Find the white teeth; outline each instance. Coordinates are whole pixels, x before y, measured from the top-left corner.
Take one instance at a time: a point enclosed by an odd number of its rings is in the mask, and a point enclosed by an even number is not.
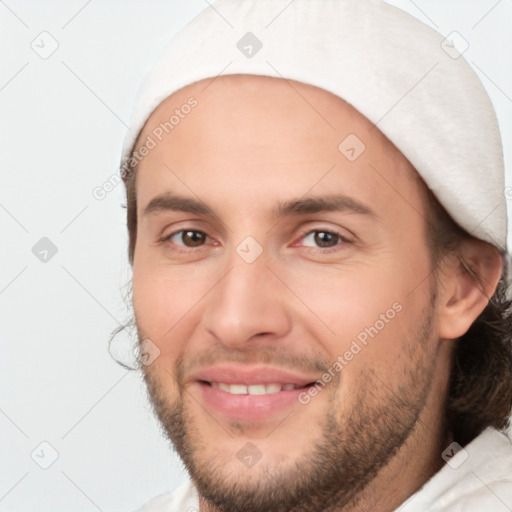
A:
[[[266,393],[269,394],[273,394],[278,392],[282,390],[280,389],[285,389],[287,385],[282,387],[280,384],[268,384],[265,388]]]
[[[241,384],[230,384],[213,382],[210,383],[212,387],[229,393],[239,395],[244,394],[257,395],[274,394],[283,391],[292,390],[300,387],[293,384],[281,384],[273,383],[265,385],[266,384],[257,384],[248,386]]]
[[[233,384],[229,386],[229,391],[231,394],[235,394],[239,395],[248,393],[248,389],[246,385],[238,384]]]
[[[266,392],[265,385],[259,384],[261,385],[252,385],[248,386],[248,394],[253,395],[264,395]]]

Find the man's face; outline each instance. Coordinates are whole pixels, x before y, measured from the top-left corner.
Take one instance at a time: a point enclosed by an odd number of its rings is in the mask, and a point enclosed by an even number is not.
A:
[[[434,284],[426,238],[424,189],[405,158],[359,113],[331,93],[302,84],[264,77],[230,76],[194,83],[171,96],[153,113],[139,139],[141,144],[150,136],[158,142],[139,165],[136,184],[138,224],[133,267],[133,302],[140,340],[149,338],[161,355],[143,370],[156,412],[203,496],[222,510],[323,510],[349,502],[437,412],[446,378],[432,372],[441,357],[436,327]],[[198,103],[159,143],[153,132],[193,96]]]

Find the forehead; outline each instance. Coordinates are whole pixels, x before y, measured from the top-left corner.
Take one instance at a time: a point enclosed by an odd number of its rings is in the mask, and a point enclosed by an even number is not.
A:
[[[420,209],[425,187],[416,171],[380,130],[344,100],[322,89],[295,81],[250,75],[228,75],[194,83],[178,91],[162,102],[149,118],[136,144],[140,147],[152,139],[154,146],[139,164],[137,171],[137,195],[140,208],[164,188],[201,194],[202,199],[226,203],[227,198],[237,197],[247,205],[263,204],[272,197],[285,200],[287,195],[296,196],[312,193],[342,192],[385,208],[392,199],[395,206]],[[182,108],[193,98],[194,108]]]

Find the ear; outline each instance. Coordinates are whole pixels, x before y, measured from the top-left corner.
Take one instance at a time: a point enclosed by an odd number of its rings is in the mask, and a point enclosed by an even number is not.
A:
[[[439,309],[439,336],[443,339],[455,339],[465,334],[476,319],[484,310],[495,291],[503,271],[503,258],[497,249],[491,244],[472,238],[463,241],[457,254],[449,257],[449,260],[441,264],[444,268],[439,272],[440,290],[438,305]]]

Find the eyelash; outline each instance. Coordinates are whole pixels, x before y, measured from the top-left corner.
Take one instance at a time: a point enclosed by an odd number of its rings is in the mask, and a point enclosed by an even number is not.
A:
[[[205,236],[208,240],[209,236],[201,230],[184,228],[173,232],[159,239],[159,242],[164,243],[170,243],[173,247],[173,251],[179,253],[188,253],[192,252],[196,248],[188,248],[185,246],[180,246],[172,243],[171,239],[178,234],[186,232],[200,233],[200,234]],[[204,248],[204,245],[200,245],[196,250]]]
[[[319,250],[322,254],[333,252],[339,250],[337,246],[353,243],[352,241],[337,231],[324,229],[314,229],[305,231],[300,234],[299,240],[303,241],[308,236],[314,233],[326,233],[338,238],[338,242],[335,246],[326,248],[305,246],[308,249]],[[172,233],[161,238],[159,241],[163,243],[169,242],[175,236],[181,233],[188,232],[199,233],[208,239],[210,238],[205,232],[198,230],[185,228],[172,232]],[[175,244],[171,244],[174,246],[173,250],[178,253],[187,253],[204,248],[204,244],[195,248],[191,247],[185,248],[180,248],[185,246],[180,246]]]
[[[304,246],[308,249],[319,250],[322,254],[329,253],[341,250],[339,246],[350,244],[352,241],[347,238],[340,233],[334,230],[322,229],[310,229],[300,234],[300,240],[303,241],[308,236],[315,233],[326,233],[333,236],[337,238],[337,243],[332,247],[324,248],[318,247]]]

